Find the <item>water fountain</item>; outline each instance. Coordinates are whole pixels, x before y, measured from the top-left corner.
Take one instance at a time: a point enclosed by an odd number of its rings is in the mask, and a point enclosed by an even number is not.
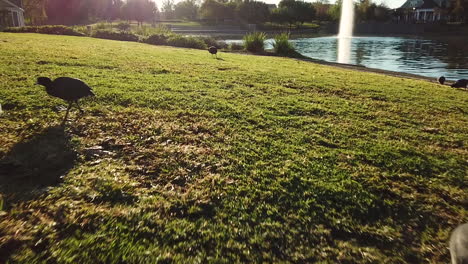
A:
[[[340,24],[338,38],[338,63],[350,63],[351,44],[353,27],[354,25],[354,5],[353,0],[343,0],[342,4]]]

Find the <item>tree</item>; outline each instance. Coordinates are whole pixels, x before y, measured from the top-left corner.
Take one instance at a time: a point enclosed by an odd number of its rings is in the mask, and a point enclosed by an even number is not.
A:
[[[341,16],[341,12],[342,2],[341,0],[337,0],[336,3],[331,6],[328,11],[328,15],[329,15],[331,20],[334,21],[339,21]]]
[[[124,3],[122,0],[113,0],[112,3],[112,5],[109,11],[108,15],[110,19],[111,20],[115,20],[121,18],[122,18],[121,10]]]
[[[109,19],[108,15],[108,11],[112,5],[113,0],[95,0],[93,1],[87,1],[91,8],[87,9],[89,10],[88,17],[92,20],[98,20],[103,19],[107,20]]]
[[[226,19],[232,19],[234,14],[234,12],[233,5],[231,5],[219,2],[215,0],[205,0],[201,6],[200,9],[200,13],[202,18],[209,20],[214,20],[218,24],[219,20]]]
[[[162,12],[164,16],[165,19],[172,19],[174,16],[174,1],[172,0],[164,0],[162,7]]]
[[[271,17],[271,21],[280,24],[289,24],[290,27],[297,22],[296,21],[296,20],[293,13],[292,14],[291,10],[285,7],[280,7],[272,11]]]
[[[89,11],[89,16],[91,20],[105,20],[109,21],[121,18],[123,18],[121,11],[124,4],[123,0],[81,0],[83,1],[87,1],[88,5],[90,6]]]
[[[358,21],[385,21],[389,19],[390,19],[390,14],[391,10],[389,8],[382,4],[378,5],[370,0],[361,0],[356,6],[356,16]]]
[[[366,21],[370,20],[373,11],[373,7],[371,1],[371,0],[360,0],[355,9],[356,13],[356,17],[358,21]]]
[[[315,17],[315,9],[312,4],[307,2],[301,1],[296,1],[296,2],[293,9],[297,19],[301,24],[304,24],[304,22],[308,22],[312,21]]]
[[[280,23],[288,23],[290,27],[298,22],[302,24],[308,21],[312,21],[315,17],[315,9],[311,3],[301,1],[293,0],[284,0],[280,1],[279,6],[272,14],[272,21]]]
[[[261,23],[265,22],[269,19],[270,15],[270,12],[266,3],[262,2],[255,1],[251,1],[245,0],[247,1],[241,2],[237,5],[236,12],[239,18],[250,23]]]
[[[44,23],[47,17],[45,8],[46,0],[23,0],[23,7],[25,11],[25,16],[29,21],[29,23],[33,25],[40,24]]]
[[[122,15],[128,20],[135,20],[139,23],[137,24],[141,24],[145,21],[153,21],[157,12],[157,8],[154,2],[149,0],[128,0],[122,7]]]
[[[195,1],[196,0],[186,0],[176,4],[174,8],[174,14],[176,18],[187,19],[192,20],[196,19],[196,18],[198,14],[198,8],[199,8]]]
[[[120,18],[124,18],[121,13],[124,5],[123,0],[23,0],[23,4],[27,17],[32,24],[42,23],[46,18],[48,23],[53,24],[65,24],[67,25],[87,23],[91,21],[104,20],[114,20]],[[143,6],[143,8],[139,7],[139,13],[149,19],[150,13],[154,13],[155,5],[152,0],[128,0],[126,4],[127,8],[132,5],[137,6]],[[140,11],[144,9],[143,13]]]
[[[88,22],[89,18],[89,5],[88,0],[70,0],[66,1],[60,0],[47,0],[45,6],[46,12],[48,19],[48,23],[53,24],[61,24],[70,25],[84,23]]]
[[[452,8],[450,12],[454,20],[457,21],[461,22],[467,19],[468,17],[468,0],[451,0],[450,3],[450,5]]]
[[[375,21],[387,21],[391,19],[392,17],[392,10],[383,4],[380,4],[375,7],[373,16]]]
[[[332,5],[327,1],[326,0],[324,1],[318,1],[311,4],[315,7],[314,8],[316,13],[316,19],[322,21],[327,21],[331,20],[331,18],[328,12]]]

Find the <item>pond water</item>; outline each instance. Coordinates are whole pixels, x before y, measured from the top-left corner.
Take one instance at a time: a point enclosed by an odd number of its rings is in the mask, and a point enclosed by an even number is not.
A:
[[[350,51],[349,56],[346,57],[347,63],[366,66],[366,67],[414,74],[436,78],[440,76],[444,76],[448,79],[455,79],[468,78],[468,40],[454,40],[450,41],[442,39],[424,39],[397,37],[352,37],[349,47]],[[338,39],[335,37],[321,37],[317,38],[307,38],[291,40],[295,45],[297,51],[306,56],[331,62],[338,62]],[[272,40],[268,40],[265,48],[272,48]]]

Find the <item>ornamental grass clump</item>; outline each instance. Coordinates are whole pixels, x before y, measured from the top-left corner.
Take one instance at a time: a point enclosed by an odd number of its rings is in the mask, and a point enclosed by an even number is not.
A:
[[[245,49],[248,51],[255,53],[260,53],[264,51],[264,45],[266,38],[266,34],[263,32],[253,32],[255,33],[248,34],[244,36],[243,40]]]
[[[296,53],[294,45],[289,41],[289,34],[285,33],[281,33],[283,34],[277,35],[275,36],[273,45],[274,51],[277,54],[283,56],[288,56],[293,55]]]

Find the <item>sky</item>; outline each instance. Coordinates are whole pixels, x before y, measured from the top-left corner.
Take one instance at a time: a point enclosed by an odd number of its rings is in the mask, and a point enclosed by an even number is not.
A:
[[[401,6],[406,0],[371,0],[374,2],[378,4],[380,3],[384,3],[390,8],[397,8]],[[259,0],[270,4],[278,4],[280,0]],[[156,4],[157,4],[158,8],[161,8],[163,0],[155,0]],[[313,2],[316,0],[304,0],[307,2]],[[334,3],[336,1],[334,0],[329,0],[330,3]],[[174,0],[175,4],[176,3],[183,0]],[[201,1],[203,0],[198,0]]]

